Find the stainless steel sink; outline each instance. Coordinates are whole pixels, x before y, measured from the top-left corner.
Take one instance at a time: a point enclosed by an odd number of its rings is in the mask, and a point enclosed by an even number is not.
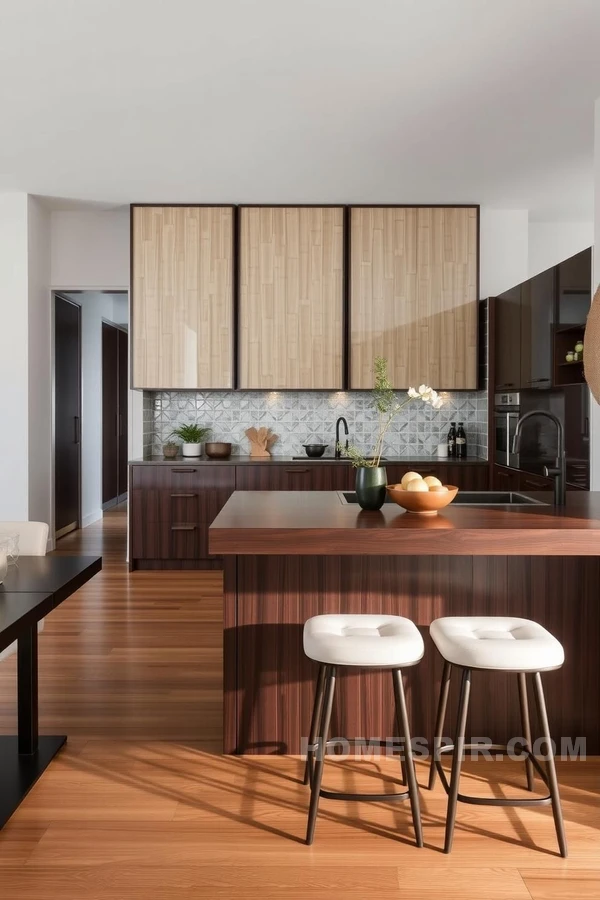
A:
[[[523,494],[515,492],[487,491],[459,491],[453,503],[454,505],[469,506],[521,506],[544,505],[548,504]],[[357,504],[356,492],[340,492],[343,502],[347,504]],[[390,498],[386,497],[385,503],[394,503]]]

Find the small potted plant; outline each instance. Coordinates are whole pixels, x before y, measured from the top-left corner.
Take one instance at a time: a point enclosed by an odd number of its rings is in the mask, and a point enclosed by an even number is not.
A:
[[[378,434],[372,454],[366,455],[353,445],[346,448],[339,443],[338,449],[351,460],[353,466],[357,469],[356,486],[357,501],[363,509],[376,510],[380,509],[384,502],[386,494],[387,476],[385,467],[381,465],[385,437],[394,417],[413,401],[420,399],[437,410],[444,404],[437,392],[424,383],[417,388],[410,387],[404,400],[399,402],[389,380],[387,369],[387,360],[382,357],[376,357],[374,364],[375,385],[373,391],[373,405],[378,414]]]
[[[163,445],[163,454],[165,459],[174,459],[177,457],[179,450],[178,444],[173,441],[169,440]]]
[[[210,433],[211,428],[201,426],[195,423],[181,425],[174,429],[170,436],[179,438],[182,442],[182,455],[185,457],[200,457],[202,450],[202,443]]]

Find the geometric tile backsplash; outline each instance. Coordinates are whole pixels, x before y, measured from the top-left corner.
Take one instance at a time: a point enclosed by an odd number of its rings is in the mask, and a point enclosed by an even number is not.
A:
[[[176,425],[188,422],[197,422],[211,427],[211,440],[232,442],[234,455],[249,453],[248,441],[244,432],[249,426],[268,426],[280,437],[272,450],[272,455],[293,456],[303,453],[302,445],[311,441],[328,444],[327,455],[332,455],[335,441],[335,423],[338,416],[345,416],[348,422],[350,441],[366,452],[372,449],[376,433],[376,414],[372,408],[372,397],[370,391],[336,392],[308,392],[300,391],[270,392],[220,391],[200,391],[144,392],[144,452],[148,455],[162,455],[162,447]],[[443,392],[444,405],[438,412],[419,401],[410,404],[396,419],[389,430],[384,449],[384,456],[434,456],[438,444],[445,441],[451,421],[462,421],[466,431],[469,455],[487,458],[487,395],[485,391],[459,393]]]

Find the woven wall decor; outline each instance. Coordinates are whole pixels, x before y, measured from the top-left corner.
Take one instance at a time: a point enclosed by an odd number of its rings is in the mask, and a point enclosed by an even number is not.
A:
[[[584,376],[596,401],[600,404],[600,286],[594,296],[587,320],[584,338]]]

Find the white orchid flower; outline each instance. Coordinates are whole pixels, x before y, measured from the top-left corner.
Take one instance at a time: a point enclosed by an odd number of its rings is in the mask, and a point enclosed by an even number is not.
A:
[[[419,392],[416,388],[412,387],[409,387],[407,394],[408,394],[409,398],[414,399],[418,398],[420,396]]]
[[[432,407],[437,410],[441,408],[443,406],[444,402],[442,398],[438,396],[432,402]]]

